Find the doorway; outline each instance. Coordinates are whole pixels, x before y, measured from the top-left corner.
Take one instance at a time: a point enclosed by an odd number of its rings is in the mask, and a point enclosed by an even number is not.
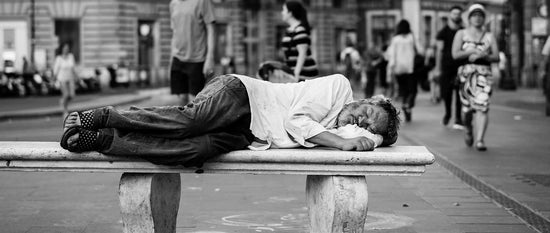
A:
[[[81,48],[80,47],[80,21],[77,19],[55,19],[55,35],[58,41],[58,45],[56,51],[56,55],[60,53],[59,49],[60,45],[66,43],[69,45],[71,53],[72,53],[77,63],[80,61]]]

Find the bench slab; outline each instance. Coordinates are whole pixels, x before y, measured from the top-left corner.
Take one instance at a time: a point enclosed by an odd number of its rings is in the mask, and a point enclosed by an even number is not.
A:
[[[299,149],[273,149],[262,151],[241,150],[224,154],[205,163],[202,169],[205,173],[274,174],[340,175],[354,176],[363,175],[421,175],[425,170],[425,166],[434,162],[434,156],[423,146],[395,146],[393,147],[377,148],[373,151],[365,152],[343,151],[327,148]],[[195,172],[196,169],[179,166],[170,166],[156,165],[137,157],[110,156],[95,152],[75,153],[64,150],[55,142],[0,142],[0,171],[59,171],[82,172],[125,172],[148,173],[186,173]]]
[[[425,170],[425,166],[434,163],[434,156],[423,146],[395,146],[376,149],[368,152],[350,152],[324,148],[302,149],[273,149],[262,151],[240,150],[221,155],[205,163],[201,170],[206,173],[275,174],[307,174],[306,189],[306,197],[310,222],[310,233],[320,233],[363,232],[368,210],[368,193],[365,175],[421,175]],[[119,195],[124,233],[175,233],[180,196],[181,179],[179,173],[189,173],[197,170],[180,166],[167,166],[155,165],[145,160],[135,157],[108,156],[97,152],[73,153],[62,149],[57,142],[0,142],[0,171],[20,171],[115,172],[123,173],[119,184]]]

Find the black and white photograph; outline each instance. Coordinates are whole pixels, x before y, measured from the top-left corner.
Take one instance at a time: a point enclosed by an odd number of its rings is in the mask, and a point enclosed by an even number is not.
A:
[[[550,233],[550,0],[0,0],[0,233],[431,233]]]

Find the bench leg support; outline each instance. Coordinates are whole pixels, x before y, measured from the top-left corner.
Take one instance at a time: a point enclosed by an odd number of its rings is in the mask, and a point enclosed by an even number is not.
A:
[[[121,178],[119,188],[119,195],[123,225],[123,233],[176,233],[176,222],[179,205],[181,189],[181,185],[180,174],[146,173],[124,173]]]
[[[306,197],[309,210],[310,232],[315,233],[362,233],[367,216],[368,200],[367,186],[365,176],[330,176],[308,175],[306,183]]]

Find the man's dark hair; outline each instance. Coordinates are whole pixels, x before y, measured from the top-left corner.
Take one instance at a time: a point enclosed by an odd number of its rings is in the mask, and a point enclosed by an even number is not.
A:
[[[277,61],[265,61],[259,65],[259,68],[257,74],[262,80],[269,81],[269,73],[272,72],[277,69],[281,70],[286,73],[289,74],[293,74],[292,69],[289,68],[289,67],[282,63]]]
[[[448,10],[451,11],[452,11],[456,9],[462,12],[463,11],[465,10],[460,6],[458,5],[454,5]]]
[[[359,101],[362,102],[366,102],[366,103],[381,107],[388,115],[387,129],[385,133],[381,134],[383,138],[383,142],[382,142],[381,146],[388,146],[395,143],[398,137],[398,133],[397,132],[399,128],[401,120],[399,116],[400,113],[395,107],[392,103],[390,98],[387,98],[381,95],[376,96]]]

